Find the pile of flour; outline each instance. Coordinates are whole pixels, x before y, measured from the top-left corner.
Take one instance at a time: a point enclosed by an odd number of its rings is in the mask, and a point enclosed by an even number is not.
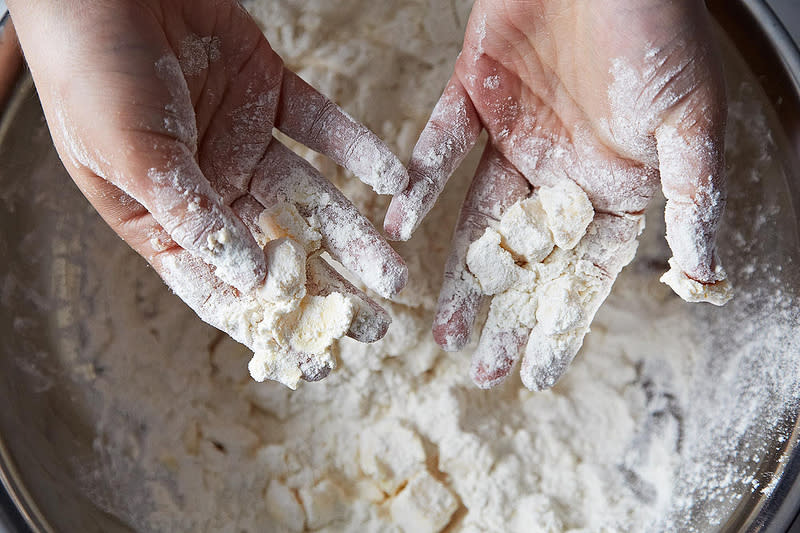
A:
[[[366,345],[345,338],[330,347],[338,368],[320,383],[301,383],[295,392],[276,382],[254,383],[245,368],[250,351],[197,319],[98,218],[80,246],[88,260],[87,299],[73,314],[80,327],[81,356],[73,364],[72,379],[91,392],[97,433],[94,458],[78,465],[79,480],[97,504],[137,531],[240,532],[244,531],[479,532],[689,530],[688,524],[720,524],[746,493],[771,490],[770,479],[759,475],[758,465],[780,438],[777,427],[785,407],[798,397],[796,353],[794,295],[786,288],[787,278],[770,262],[784,242],[760,242],[758,230],[773,235],[786,199],[760,183],[762,175],[776,175],[768,132],[750,93],[733,93],[729,160],[733,181],[726,231],[719,246],[738,296],[724,308],[683,302],[659,281],[670,255],[664,239],[663,203],[649,212],[636,259],[625,269],[592,324],[583,347],[564,378],[546,393],[526,390],[516,373],[493,391],[478,390],[469,377],[469,352],[443,353],[432,340],[430,328],[453,224],[476,161],[475,152],[452,179],[439,204],[410,242],[397,245],[410,267],[409,286],[391,302],[376,297],[394,320],[384,340]],[[455,0],[445,10],[438,0],[392,2],[263,0],[245,2],[287,64],[385,139],[405,161],[452,69],[472,2]],[[372,221],[379,225],[388,202],[320,156],[294,146],[338,185]]]

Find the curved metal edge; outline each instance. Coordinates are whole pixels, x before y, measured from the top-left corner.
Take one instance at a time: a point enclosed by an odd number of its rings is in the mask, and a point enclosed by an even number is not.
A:
[[[29,533],[31,531],[24,518],[19,512],[17,507],[7,494],[0,489],[0,531],[11,533]]]
[[[785,533],[792,530],[800,515],[800,433],[797,418],[792,433],[783,447],[785,460],[776,469],[773,476],[779,476],[777,484],[762,504],[754,507],[749,514],[747,531],[755,533]],[[773,9],[763,0],[740,0],[740,4],[749,14],[763,32],[782,68],[782,73],[789,84],[790,93],[794,98],[789,98],[786,92],[768,94],[772,100],[779,120],[787,126],[792,114],[783,112],[787,107],[800,110],[800,49]],[[800,205],[800,183],[788,183],[793,193],[791,199],[795,211]],[[789,139],[795,156],[794,167],[798,169],[797,160],[800,155],[800,137],[795,136]],[[758,77],[764,82],[764,75]],[[799,412],[795,407],[795,415]],[[787,132],[794,130],[786,128]]]
[[[0,490],[4,490],[27,526],[27,530],[18,528],[17,533],[48,533],[54,530],[36,505],[26,487],[19,481],[21,477],[2,437],[0,437]],[[30,96],[33,90],[33,82],[29,75],[21,75],[17,74],[17,78],[11,87],[7,105],[0,116],[0,138],[7,134],[10,126],[9,119],[15,115],[15,110],[21,106],[26,98]]]
[[[760,529],[766,533],[784,533],[790,530],[800,513],[800,444],[800,428],[796,425],[785,449],[789,454],[789,458],[783,466],[778,483],[763,506],[753,523],[767,524]],[[744,5],[748,8],[754,18],[760,22],[784,67],[784,71],[792,82],[795,96],[800,94],[800,50],[795,42],[772,8],[763,1],[751,0],[743,0]],[[800,156],[800,144],[797,139],[790,139],[794,144],[795,154]],[[794,204],[796,210],[800,205]],[[798,199],[796,193],[793,199]]]
[[[18,43],[15,29],[9,13],[5,6],[4,2],[0,0],[0,110],[6,104],[8,99],[13,93],[14,87],[19,78],[22,69],[23,61],[22,53]]]
[[[0,0],[0,109],[3,109],[0,131],[5,130],[6,117],[13,116],[13,110],[17,108],[26,94],[31,90],[32,84],[29,77],[21,75],[23,62],[14,27],[4,0]],[[0,490],[4,490],[3,505],[0,526],[14,529],[14,533],[43,532],[53,530],[46,523],[38,508],[33,508],[28,504],[31,500],[27,490],[14,481],[18,475],[4,442],[0,439],[0,476]],[[36,526],[43,523],[42,527]]]
[[[795,91],[800,95],[800,50],[786,27],[780,20],[774,9],[763,0],[741,0],[755,19],[761,23],[764,30],[768,35],[785,67],[786,72],[794,82]]]

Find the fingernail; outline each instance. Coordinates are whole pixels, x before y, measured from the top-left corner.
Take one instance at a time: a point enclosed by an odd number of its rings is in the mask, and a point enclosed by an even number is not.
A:
[[[363,343],[372,343],[377,341],[385,336],[392,321],[391,316],[382,308],[376,305],[372,306],[366,302],[359,302],[358,310],[354,316],[349,329],[347,335],[356,340]]]
[[[308,382],[314,382],[322,380],[329,375],[333,368],[333,363],[329,361],[321,361],[314,356],[309,355],[304,360],[299,363],[298,367],[302,374],[302,379]]]

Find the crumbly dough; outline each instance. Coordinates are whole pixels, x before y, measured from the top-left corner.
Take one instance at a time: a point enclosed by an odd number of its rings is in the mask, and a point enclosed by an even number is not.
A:
[[[564,342],[580,342],[589,327],[590,309],[603,292],[602,275],[598,267],[581,258],[583,252],[577,247],[594,215],[594,211],[586,194],[573,182],[566,180],[556,185],[542,187],[531,197],[517,202],[508,209],[495,228],[490,227],[469,247],[466,265],[478,281],[484,294],[495,295],[485,327],[507,330],[518,327],[535,328],[554,341],[554,347],[562,346]],[[545,359],[555,355],[539,351]]]
[[[423,471],[414,476],[407,484],[391,504],[391,515],[394,523],[400,526],[405,533],[433,532],[440,531],[447,525],[458,506],[458,502],[446,486],[438,481],[427,471]]]
[[[422,442],[417,434],[410,429],[396,423],[392,421],[378,426],[362,435],[360,442],[360,463],[362,471],[367,475],[387,494],[393,494],[417,472],[424,469],[426,457]]]
[[[331,480],[323,479],[313,487],[303,487],[298,492],[305,512],[307,528],[314,530],[336,523],[347,517],[347,497],[341,487]]]
[[[706,302],[714,305],[721,306],[728,302],[733,296],[733,289],[723,268],[718,263],[715,270],[715,277],[720,281],[710,284],[701,283],[687,276],[678,265],[674,258],[669,258],[670,269],[660,277],[660,281],[666,284],[686,302]]]
[[[321,238],[319,232],[306,221],[292,204],[282,203],[260,215],[258,223],[262,233],[258,237],[264,247],[268,273],[264,285],[257,290],[251,305],[238,307],[226,318],[229,322],[242,324],[249,337],[248,344],[255,352],[247,367],[255,381],[276,380],[295,390],[303,375],[314,375],[314,369],[299,368],[296,359],[286,357],[287,351],[315,355],[311,363],[321,367],[316,371],[321,372],[323,367],[332,368],[336,365],[331,350],[332,343],[347,332],[355,312],[355,304],[350,296],[335,292],[325,296],[309,295],[306,290],[306,264],[308,256],[318,252]]]
[[[292,532],[302,532],[305,526],[306,516],[303,508],[290,488],[278,481],[274,480],[270,482],[265,495],[265,503],[267,511],[274,521],[274,522]]]

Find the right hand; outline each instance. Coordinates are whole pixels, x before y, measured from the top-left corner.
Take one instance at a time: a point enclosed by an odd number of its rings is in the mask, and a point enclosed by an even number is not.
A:
[[[301,214],[320,220],[323,247],[374,291],[388,298],[406,285],[407,269],[401,258],[344,196],[313,167],[272,136],[273,127],[344,166],[382,195],[396,193],[405,188],[409,176],[401,163],[375,135],[286,68],[247,12],[234,0],[9,0],[8,4],[58,151],[71,177],[109,225],[156,269],[201,318],[217,326],[213,307],[235,305],[241,294],[258,289],[268,275],[264,255],[248,228],[261,212],[300,187],[321,193],[325,202],[313,195],[297,207]],[[378,326],[360,330],[351,326],[351,336],[369,343],[385,333],[390,318],[377,305],[324,264],[309,270],[318,277],[308,281],[312,290],[322,294],[334,287],[363,299],[361,320]]]

